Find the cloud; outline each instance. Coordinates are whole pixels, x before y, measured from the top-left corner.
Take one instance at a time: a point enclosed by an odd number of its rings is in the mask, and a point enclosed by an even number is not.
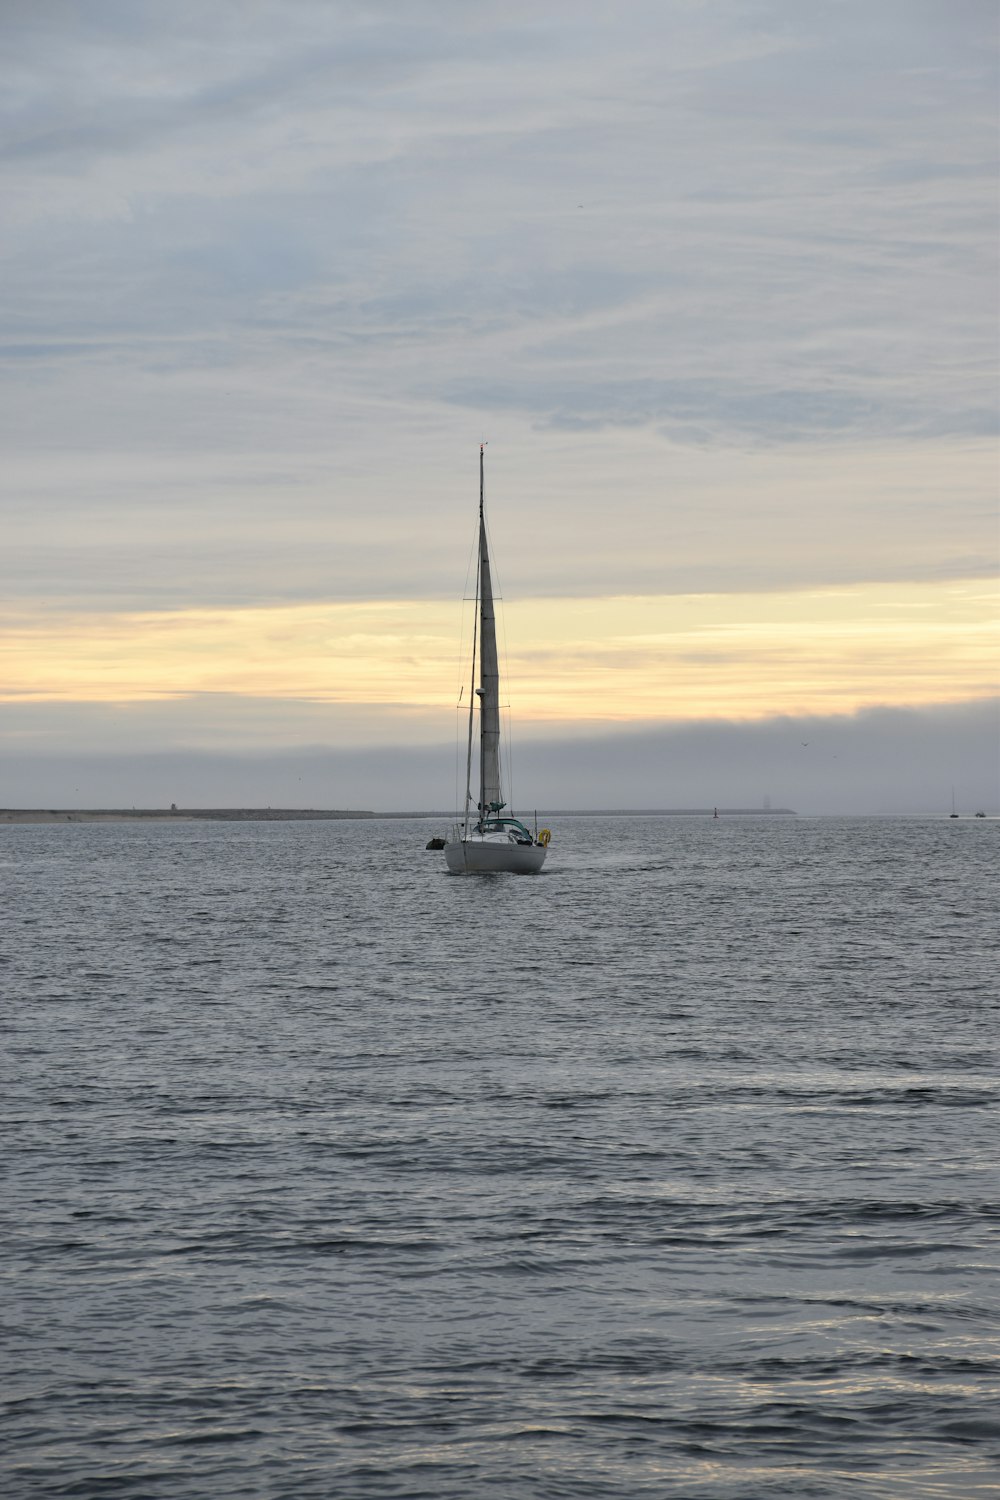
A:
[[[835,18],[779,4],[757,9],[638,5],[619,18],[587,4],[545,23],[525,7],[413,8],[407,17],[370,5],[162,8],[97,5],[63,33],[25,21],[13,30],[16,88],[5,134],[11,202],[22,223],[8,260],[12,332],[41,325],[85,339],[127,329],[142,367],[183,330],[233,366],[244,366],[260,343],[286,359],[309,336],[322,374],[340,384],[347,356],[357,384],[487,407],[523,391],[523,408],[544,420],[657,422],[684,387],[709,437],[782,441],[816,430],[846,434],[980,426],[983,395],[941,369],[942,342],[989,360],[981,297],[989,295],[994,149],[981,124],[991,85],[978,15],[944,27],[919,8],[838,6]],[[499,363],[509,374],[493,388],[481,372]],[[404,343],[416,359],[388,368]]]
[[[474,512],[476,443],[490,437],[488,494],[509,598],[759,592],[984,575],[995,557],[995,14],[982,5],[738,3],[569,4],[264,0],[206,5],[98,0],[85,7],[8,3],[0,22],[7,85],[0,108],[0,179],[7,221],[1,281],[4,597],[48,617],[457,596]]]
[[[914,437],[994,437],[998,429],[998,409],[983,396],[982,404],[950,409],[932,401],[916,407],[902,392],[874,398],[870,390],[829,387],[823,389],[793,388],[758,384],[752,387],[722,378],[711,381],[698,377],[685,380],[624,380],[597,388],[576,386],[571,379],[562,384],[559,405],[541,424],[570,432],[595,432],[607,427],[655,428],[671,441],[709,446],[724,432],[729,442],[813,444],[833,441],[849,433],[853,439],[881,439],[887,432]],[[524,381],[503,389],[496,383],[468,381],[455,388],[451,399],[475,408],[541,410],[539,383]]]
[[[522,812],[568,809],[746,806],[790,806],[802,814],[947,814],[953,786],[960,809],[999,815],[997,703],[993,702],[920,709],[873,710],[852,716],[781,717],[753,724],[725,722],[648,726],[598,735],[587,731],[525,743],[515,750],[513,801]],[[13,807],[266,806],[445,811],[460,801],[461,759],[450,745],[407,742],[358,748],[245,751],[22,751],[6,747],[0,754],[1,803]]]
[[[407,415],[372,437],[371,451],[359,460],[349,448],[306,453],[308,421],[292,410],[285,438],[303,437],[303,450],[245,451],[235,439],[228,451],[158,450],[154,461],[132,448],[9,453],[4,469],[5,597],[11,605],[53,612],[241,607],[372,598],[457,600],[462,595],[474,527],[478,453],[465,434]],[[828,585],[986,576],[993,566],[995,453],[989,445],[968,443],[958,460],[951,444],[769,450],[693,449],[638,431],[627,437],[537,432],[497,417],[489,450],[487,483],[498,570],[506,598],[800,591]],[[150,416],[124,380],[116,386],[133,435]],[[169,431],[175,407],[162,389],[159,419]],[[203,401],[221,414],[224,400],[209,390]],[[99,419],[85,398],[80,409]],[[253,423],[242,420],[250,443]]]
[[[848,711],[878,703],[928,703],[989,694],[995,681],[996,589],[984,580],[967,584],[899,585],[780,594],[531,599],[506,607],[501,633],[519,721],[757,718],[780,712]],[[273,700],[276,718],[283,699],[447,712],[465,678],[468,651],[461,646],[462,616],[458,603],[371,600],[234,609],[60,615],[10,612],[6,629],[12,656],[0,700],[123,703],[172,697],[183,721],[185,700],[209,694]]]

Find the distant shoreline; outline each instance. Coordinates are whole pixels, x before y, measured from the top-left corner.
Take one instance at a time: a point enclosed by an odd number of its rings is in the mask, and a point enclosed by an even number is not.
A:
[[[252,808],[210,809],[200,808],[134,809],[0,809],[0,823],[100,822],[143,821],[190,821],[197,820],[252,822],[262,821],[335,820],[370,819],[377,815],[368,811]]]
[[[454,819],[454,812],[394,812],[378,813],[366,810],[287,809],[269,808],[210,808],[134,809],[0,809],[0,824],[95,823],[131,821],[192,821],[196,820],[242,822],[357,820],[387,819]],[[681,816],[713,817],[715,810],[710,808],[564,810],[546,811],[545,817]],[[796,816],[794,810],[786,808],[720,808],[717,816]]]

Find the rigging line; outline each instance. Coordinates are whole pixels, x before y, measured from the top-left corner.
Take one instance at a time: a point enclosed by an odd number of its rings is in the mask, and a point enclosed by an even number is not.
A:
[[[502,581],[496,559],[496,555],[488,515],[484,506],[484,524],[493,584],[494,620],[499,620],[501,640],[500,644],[503,663],[502,684],[506,689],[508,701],[502,708],[500,715],[502,729],[501,742],[498,746],[498,770],[500,774],[500,795],[503,799],[504,770],[506,766],[507,802],[513,814],[514,804],[513,787],[512,740],[512,718],[510,700],[510,685],[511,681],[506,631],[506,614]],[[500,696],[498,683],[498,701]]]
[[[502,721],[505,743],[504,759],[507,772],[507,796],[512,815],[514,808],[514,798],[512,740],[512,712],[510,698],[511,678],[506,629],[506,612],[501,578],[495,559],[492,538],[487,517],[487,538],[490,551],[492,569],[497,585],[494,598],[501,606],[499,610],[495,609],[495,616],[499,618],[501,638],[501,647],[503,663],[503,679],[508,700],[504,707]]]
[[[509,702],[505,707],[503,720],[506,738],[506,757],[508,792],[508,799],[512,817],[515,813],[514,776],[510,706]]]
[[[464,839],[468,839],[469,815],[471,796],[472,750],[475,698],[477,636],[479,609],[478,605],[480,568],[477,572],[476,595],[477,595],[476,610],[473,622],[473,639],[470,695],[468,721],[468,733],[466,775],[466,788],[464,810]]]
[[[463,805],[461,798],[461,772],[465,737],[463,733],[464,722],[461,710],[467,655],[467,645],[469,637],[467,604],[473,604],[474,600],[468,596],[468,589],[478,545],[478,521],[469,548],[459,611],[458,651],[454,671],[454,680],[456,688],[453,692],[453,701],[457,698],[456,706],[454,800],[457,815],[460,819],[465,817],[467,802]],[[475,610],[473,610],[473,628],[475,624]]]
[[[462,608],[460,614],[459,646],[455,672],[456,684],[464,685],[468,611],[464,608],[464,604],[473,602],[473,596],[468,595],[468,588],[478,541],[478,523],[469,551],[462,595]],[[474,598],[478,598],[478,591]]]
[[[458,814],[460,810],[461,765],[464,746],[464,739],[462,732],[461,700],[464,689],[464,673],[466,630],[466,611],[464,606],[459,606],[458,658],[455,664],[455,677],[458,681],[458,701],[455,705],[456,709],[454,732],[454,771],[453,804]],[[452,700],[455,704],[455,694],[453,690]]]
[[[512,746],[512,710],[510,698],[511,684],[506,629],[506,610],[504,604],[500,611],[501,635],[504,679],[507,701],[504,707],[504,722],[506,737],[506,756],[508,783],[508,792],[512,813],[514,806],[514,776]]]
[[[457,711],[455,722],[455,755],[454,798],[455,818],[460,825],[465,815],[463,807],[461,790],[465,767],[465,717],[461,711]]]

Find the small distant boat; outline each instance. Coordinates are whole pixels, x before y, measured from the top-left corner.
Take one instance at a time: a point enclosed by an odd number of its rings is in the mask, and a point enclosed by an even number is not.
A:
[[[952,804],[952,809],[950,814],[950,818],[958,818],[959,816],[956,809],[955,796],[954,788],[952,788],[951,798]]]
[[[504,811],[507,807],[501,784],[499,675],[494,604],[485,516],[484,445],[480,446],[479,545],[469,711],[464,815],[443,847],[450,874],[512,873],[533,875],[542,869],[550,839],[549,829],[542,829],[535,837],[522,821]],[[476,710],[479,716],[479,801],[473,806],[473,760]]]

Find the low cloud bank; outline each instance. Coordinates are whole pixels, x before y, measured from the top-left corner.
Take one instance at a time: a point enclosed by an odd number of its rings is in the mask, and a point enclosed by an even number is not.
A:
[[[653,726],[600,734],[588,732],[529,741],[514,749],[513,802],[520,810],[734,806],[787,806],[805,814],[928,814],[950,812],[953,788],[959,812],[1000,813],[1000,718],[996,701],[979,701],[926,709],[880,709],[843,717],[781,718],[752,723],[721,722]],[[29,754],[12,749],[0,753],[0,805],[8,807],[272,806],[393,810],[443,810],[455,805],[464,760],[454,745],[401,744],[397,746],[272,750],[262,753],[192,751],[71,754],[67,751]]]

